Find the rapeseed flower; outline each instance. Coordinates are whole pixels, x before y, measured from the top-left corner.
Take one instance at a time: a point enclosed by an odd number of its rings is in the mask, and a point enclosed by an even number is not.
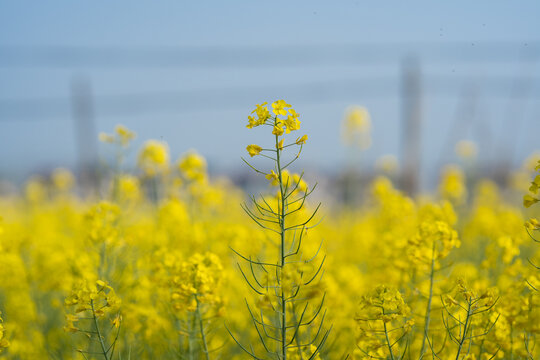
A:
[[[145,175],[152,177],[167,172],[169,165],[169,150],[166,143],[155,140],[148,140],[143,146],[138,155],[138,164]]]
[[[287,115],[287,108],[290,108],[291,106],[292,105],[288,104],[283,100],[278,100],[272,103],[272,108],[275,115],[280,115],[284,116]]]
[[[275,170],[270,170],[272,171],[265,176],[267,180],[269,180],[272,186],[277,186],[279,181],[278,175],[273,171]]]
[[[190,181],[197,181],[201,182],[206,180],[207,170],[207,164],[205,159],[199,154],[194,151],[190,151],[181,158],[178,162],[178,167],[186,179]]]
[[[262,150],[262,149],[260,146],[253,144],[249,145],[248,145],[246,149],[251,157],[258,155],[259,155]]]
[[[306,140],[307,142],[308,137],[307,135],[303,135],[303,136],[297,138],[295,142],[297,145],[301,145],[305,144]]]
[[[0,313],[0,352],[1,354],[2,350],[8,348],[10,345],[9,341],[6,339],[5,334],[5,329],[3,325],[3,320],[1,316],[1,311]]]

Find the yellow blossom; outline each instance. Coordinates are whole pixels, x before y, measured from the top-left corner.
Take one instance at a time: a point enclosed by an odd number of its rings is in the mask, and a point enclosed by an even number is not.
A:
[[[273,134],[277,136],[279,136],[283,135],[284,131],[283,127],[282,127],[281,123],[277,123],[279,124],[274,125],[272,133]]]
[[[132,131],[125,126],[120,124],[115,127],[115,131],[118,137],[119,141],[119,143],[123,146],[127,146],[131,140],[132,140],[136,137],[136,133]]]
[[[169,161],[169,152],[168,147],[166,143],[155,140],[150,140],[145,143],[143,147],[140,151],[138,155],[138,164],[145,174],[149,176],[154,176],[158,174],[163,173],[168,169]]]
[[[115,139],[113,135],[102,132],[98,134],[99,141],[106,143],[112,143],[116,140]]]
[[[252,111],[252,115],[254,112],[257,116],[257,119],[251,116],[248,116],[248,123],[247,128],[251,128],[264,124],[266,120],[270,118],[270,114],[266,106],[267,105],[266,101],[261,104],[256,104],[256,109]]]
[[[118,177],[117,182],[118,199],[122,201],[134,201],[139,200],[141,196],[140,185],[139,179],[134,176],[125,174]]]
[[[80,329],[76,326],[75,325],[76,322],[79,321],[79,317],[75,315],[71,314],[66,314],[66,323],[67,323],[64,327],[64,331],[68,332],[72,332],[74,333],[80,331]]]
[[[182,157],[178,162],[178,166],[182,173],[188,180],[192,181],[196,181],[203,182],[206,178],[206,170],[207,166],[205,158],[200,155],[194,151],[190,151]]]
[[[9,341],[5,338],[5,330],[3,324],[3,320],[1,316],[1,311],[0,314],[0,353],[1,353],[3,349],[8,348],[10,345]]]
[[[293,109],[289,109],[290,115],[288,115],[286,120],[284,120],[284,121],[286,128],[286,133],[288,134],[292,131],[299,130],[301,122],[298,120],[299,114]]]
[[[262,150],[263,149],[259,146],[254,144],[250,144],[252,145],[248,145],[246,149],[251,157],[258,155],[259,155]]]
[[[119,145],[124,148],[128,146],[131,140],[133,140],[136,136],[135,132],[132,131],[123,125],[119,124],[120,125],[116,125],[114,134],[100,133],[99,138],[100,141],[106,143],[114,143]]]
[[[302,135],[304,136],[299,137],[296,139],[296,143],[297,145],[301,145],[305,144],[306,140],[307,142],[308,136],[306,135]]]
[[[529,188],[529,191],[533,194],[537,194],[540,187],[540,175],[537,175],[533,181],[532,180],[531,184]]]
[[[439,185],[439,191],[444,199],[450,200],[456,203],[461,203],[465,200],[467,193],[466,182],[465,175],[461,168],[455,165],[447,165],[443,170],[441,181]]]
[[[366,108],[359,106],[352,106],[347,109],[344,120],[343,119],[342,134],[343,140],[346,145],[353,146],[351,145],[358,146],[360,149],[365,150],[371,146],[371,139],[370,135],[371,127],[371,121],[370,116]]]
[[[268,179],[270,181],[271,185],[276,186],[279,182],[278,175],[273,171],[275,170],[271,170],[271,172],[265,176],[267,180]]]
[[[51,178],[56,188],[61,191],[68,191],[74,186],[75,182],[75,176],[69,170],[62,168],[58,168],[53,171]]]
[[[112,321],[113,326],[118,329],[120,326],[122,319],[122,317],[119,313]]]
[[[523,198],[523,205],[528,208],[539,201],[539,199],[527,194]]]
[[[291,106],[292,105],[288,104],[283,100],[278,100],[272,103],[272,108],[275,115],[280,115],[284,116],[288,113],[287,112],[286,108],[290,108]]]
[[[293,175],[293,180],[296,185],[297,183],[297,187],[299,191],[303,192],[307,192],[308,188],[308,186],[307,184],[300,175],[296,174]]]
[[[536,230],[540,229],[540,223],[536,218],[532,218],[525,222],[525,227],[529,230]]]

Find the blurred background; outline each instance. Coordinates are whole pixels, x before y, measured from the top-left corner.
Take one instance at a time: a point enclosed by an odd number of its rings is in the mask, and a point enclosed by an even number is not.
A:
[[[285,99],[301,114],[302,132],[310,136],[303,153],[301,168],[327,176],[329,183],[340,184],[356,181],[350,170],[363,177],[372,177],[377,171],[398,173],[403,188],[412,193],[434,187],[444,164],[466,161],[479,172],[504,182],[509,171],[519,167],[527,157],[539,149],[540,121],[540,1],[367,2],[363,1],[276,1],[272,2],[240,1],[81,2],[49,1],[45,2],[1,2],[0,11],[0,180],[18,184],[33,174],[47,174],[59,165],[80,174],[95,168],[108,151],[98,141],[98,132],[112,132],[116,124],[123,124],[138,134],[127,163],[134,168],[136,153],[146,139],[153,138],[168,142],[173,159],[192,148],[207,158],[210,172],[240,179],[248,170],[239,157],[246,155],[245,145],[269,143],[268,132],[245,129],[247,117],[257,103]]]

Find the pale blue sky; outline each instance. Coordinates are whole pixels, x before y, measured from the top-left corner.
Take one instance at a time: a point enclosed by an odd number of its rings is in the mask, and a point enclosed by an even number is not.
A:
[[[402,59],[414,55],[420,60],[424,93],[423,162],[424,176],[434,172],[440,160],[452,160],[451,145],[462,137],[480,142],[480,155],[487,161],[495,161],[513,146],[511,158],[516,163],[538,147],[540,128],[540,1],[377,1],[275,1],[271,3],[254,1],[114,1],[73,2],[69,1],[23,2],[3,0],[0,4],[0,176],[16,178],[53,166],[75,166],[76,152],[69,97],[73,78],[88,79],[95,95],[96,131],[111,131],[115,123],[122,123],[138,132],[137,147],[147,138],[162,138],[168,142],[174,157],[193,147],[206,156],[215,171],[229,171],[243,166],[240,160],[247,144],[266,140],[262,133],[245,130],[246,117],[255,103],[283,98],[294,105],[303,118],[303,130],[311,136],[303,157],[307,168],[335,169],[346,162],[346,149],[340,144],[340,125],[345,107],[352,104],[366,105],[372,114],[374,146],[365,153],[365,163],[369,165],[380,155],[399,152],[399,129],[401,117],[400,82]],[[460,117],[458,109],[470,103],[476,108],[475,116],[462,121],[467,127],[455,135],[451,130]]]

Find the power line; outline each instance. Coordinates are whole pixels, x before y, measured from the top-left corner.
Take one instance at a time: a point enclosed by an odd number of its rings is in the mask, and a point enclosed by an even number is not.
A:
[[[29,67],[54,68],[89,67],[96,68],[232,68],[287,67],[337,65],[367,65],[392,63],[411,53],[428,60],[441,63],[456,62],[491,63],[536,60],[540,55],[540,40],[529,42],[447,42],[397,43],[335,44],[268,46],[188,46],[166,47],[130,47],[52,46],[0,46],[0,67],[9,68],[25,68]]]
[[[163,111],[186,112],[213,109],[226,109],[237,108],[248,99],[257,94],[257,99],[266,95],[270,97],[286,93],[287,97],[293,97],[300,101],[311,103],[321,103],[339,100],[359,99],[396,98],[400,96],[398,79],[390,76],[368,77],[358,79],[343,79],[292,84],[246,87],[229,87],[209,89],[189,89],[173,91],[162,91],[100,95],[94,97],[99,116],[120,116]],[[512,91],[512,86],[518,81],[526,81],[532,84],[540,84],[540,78],[507,76],[471,77],[461,77],[423,74],[423,84],[427,97],[456,97],[464,84],[475,84],[478,88],[480,96],[511,98],[519,98],[533,96],[540,96],[540,87],[532,87],[527,94]],[[0,99],[0,120],[44,120],[69,117],[70,99],[61,97],[38,98]]]

